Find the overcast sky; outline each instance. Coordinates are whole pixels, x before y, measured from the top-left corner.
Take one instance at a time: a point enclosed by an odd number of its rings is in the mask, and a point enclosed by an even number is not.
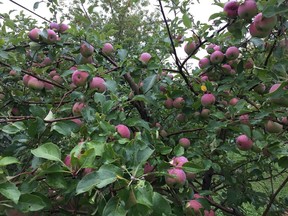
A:
[[[195,18],[195,21],[208,22],[208,19],[211,14],[221,11],[221,7],[213,5],[212,6],[213,0],[201,0],[199,5],[196,0],[195,0],[195,4],[191,7],[191,14],[193,14]],[[2,5],[0,5],[0,13],[7,13],[11,10],[18,10],[16,11],[23,10],[23,9],[10,1],[11,0],[0,0],[1,3],[2,1]],[[52,16],[48,9],[45,7],[46,5],[45,3],[41,3],[38,8],[35,12],[48,19],[50,19]],[[37,0],[13,0],[16,2],[20,4],[33,11],[33,6],[36,1]],[[179,53],[181,59],[186,57],[186,55],[183,50],[183,47],[179,47],[178,49],[177,47],[177,53]],[[207,53],[202,51],[197,53],[197,57],[203,57]],[[37,17],[27,11],[24,12],[37,19]],[[151,5],[155,5],[156,0],[149,0],[154,3]],[[226,2],[226,0],[222,0],[222,2]],[[193,64],[197,63],[193,60]],[[42,22],[42,20],[39,21]],[[70,0],[65,0],[68,1]]]

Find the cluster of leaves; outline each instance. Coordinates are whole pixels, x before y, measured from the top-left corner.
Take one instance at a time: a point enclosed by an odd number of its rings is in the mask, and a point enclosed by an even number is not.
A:
[[[278,23],[269,36],[263,39],[250,37],[248,28],[250,23],[239,18],[228,19],[223,12],[211,15],[212,24],[193,23],[193,17],[189,13],[189,7],[193,6],[192,1],[158,1],[154,8],[163,14],[164,22],[156,16],[149,19],[143,19],[145,13],[139,4],[147,1],[123,1],[119,4],[112,1],[90,1],[86,12],[84,1],[76,1],[65,17],[71,20],[70,29],[59,35],[60,40],[52,44],[30,41],[27,35],[28,31],[36,27],[36,21],[21,13],[12,19],[10,13],[1,15],[4,19],[1,25],[0,76],[0,129],[1,144],[0,155],[0,211],[12,215],[16,212],[40,212],[47,215],[155,215],[185,215],[188,201],[197,193],[203,196],[199,200],[206,210],[214,209],[218,214],[245,215],[244,204],[250,203],[256,209],[268,205],[263,215],[275,215],[285,212],[288,200],[287,194],[277,196],[287,182],[288,155],[287,138],[287,125],[280,120],[287,115],[286,104],[273,103],[273,99],[285,99],[287,81],[287,46],[283,46],[287,32],[287,2],[282,0],[257,1],[258,8],[266,16],[278,15]],[[212,65],[204,70],[197,67],[186,68],[185,63],[200,50],[210,43],[219,44],[224,52],[230,45],[239,47],[241,54],[234,66],[237,73],[233,75],[223,74],[220,65]],[[182,167],[185,172],[195,173],[196,177],[188,180],[180,187],[167,186],[165,180],[171,159],[176,156],[184,156],[190,161]],[[88,86],[71,87],[71,67],[76,65],[78,69],[89,73],[89,79],[98,76],[105,79],[107,90],[103,93],[96,92]],[[183,36],[186,31],[193,31],[193,36],[188,36],[185,42],[196,41],[197,49],[181,62],[175,48],[183,43],[182,39],[177,41],[177,36]],[[29,74],[53,84],[53,89],[38,91],[23,85],[23,74]],[[206,91],[214,94],[217,102],[212,106],[208,117],[199,115],[204,108],[201,104],[201,97]],[[248,151],[240,151],[235,144],[235,137],[244,133],[254,141],[254,147]],[[95,48],[92,63],[84,63],[80,53],[80,45],[84,40]],[[264,126],[268,119],[283,124],[284,129],[281,133],[273,134],[267,132]],[[165,99],[183,97],[186,103],[179,109],[167,109],[164,104]],[[282,83],[280,88],[272,94],[266,90],[262,95],[253,90],[260,82],[268,88],[276,83]],[[114,128],[119,124],[127,125],[132,132],[131,139],[121,137]],[[110,57],[100,51],[105,42],[112,42],[116,51]],[[269,179],[272,188],[259,191],[253,183]],[[79,117],[72,114],[72,107],[78,101],[86,104]],[[55,15],[64,8],[55,0],[46,3]],[[138,60],[142,52],[148,52],[153,56],[147,65]],[[56,70],[64,82],[56,83],[48,76],[51,70]],[[184,148],[177,141],[185,136],[192,142],[189,148]],[[174,12],[175,18],[167,20],[163,6]],[[200,81],[203,73],[217,74],[209,81]],[[250,57],[256,65],[251,69],[245,69],[244,64]],[[250,124],[240,123],[239,116],[249,114]],[[238,103],[234,106],[222,102],[239,97]],[[274,179],[285,179],[274,190]],[[70,166],[64,161],[68,154],[71,160]],[[93,10],[100,4],[104,12]],[[74,119],[81,119],[82,124],[75,124]],[[48,28],[49,23],[44,22],[41,28]],[[166,61],[171,54],[175,62]],[[42,62],[47,58],[51,60],[48,64]],[[36,2],[35,9],[42,3]],[[179,121],[179,114],[185,117]],[[147,166],[153,167],[148,173]],[[173,74],[173,79],[165,74]],[[153,18],[153,26],[149,23]],[[104,15],[111,12],[111,16]]]

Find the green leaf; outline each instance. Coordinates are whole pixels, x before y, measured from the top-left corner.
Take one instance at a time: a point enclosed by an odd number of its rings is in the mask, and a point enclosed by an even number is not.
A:
[[[93,172],[85,176],[80,181],[77,186],[76,191],[77,194],[80,194],[90,190],[95,187],[100,188],[102,188],[112,183],[117,180],[117,175],[122,175],[121,169],[111,164],[103,164],[105,165],[101,166],[99,170],[95,172]]]
[[[95,93],[94,96],[94,100],[96,103],[100,103],[101,105],[102,107],[103,105],[103,104],[106,100],[106,99],[105,95],[104,95],[100,93]]]
[[[133,101],[142,101],[148,103],[149,102],[146,96],[144,95],[137,95],[133,97],[132,100]]]
[[[19,163],[18,159],[14,157],[3,157],[5,158],[1,158],[0,161],[0,166],[4,166],[16,163]]]
[[[58,161],[62,162],[61,159],[61,154],[60,150],[58,146],[52,143],[46,143],[36,148],[38,149],[31,150],[31,153],[35,156],[41,158],[48,159],[46,160]]]
[[[167,215],[171,215],[171,207],[168,201],[160,194],[156,192],[154,192],[153,195],[153,211],[152,216],[158,216]]]
[[[40,6],[38,5],[42,2],[35,2],[33,6],[33,10],[35,10]]]
[[[118,49],[118,55],[121,61],[124,61],[126,58],[128,54],[128,51],[124,49],[120,49],[119,51]]]
[[[26,212],[34,211],[38,211],[46,207],[46,203],[43,201],[41,197],[35,195],[29,194],[22,194],[19,200],[18,206],[21,211]]]
[[[64,135],[65,136],[71,136],[71,133],[75,131],[79,126],[73,122],[71,121],[72,122],[66,121],[68,122],[57,122],[51,127],[51,131],[56,131],[60,134]]]
[[[153,87],[157,80],[157,75],[155,74],[152,75],[144,79],[143,84],[143,90],[144,94],[147,92],[152,88],[153,88]]]
[[[107,80],[106,82],[105,80],[105,85],[109,91],[113,92],[114,94],[117,90],[117,83],[113,80]]]
[[[16,185],[10,182],[7,182],[0,184],[0,193],[7,198],[11,200],[15,203],[17,204],[21,194],[17,187],[16,186]]]
[[[2,129],[3,132],[9,134],[15,134],[21,131],[24,131],[26,128],[24,123],[22,122],[17,122],[7,125],[5,125]]]
[[[184,13],[186,14],[183,14],[182,19],[185,26],[185,27],[190,28],[192,28],[192,23],[190,17],[189,18],[188,14]]]
[[[130,118],[126,120],[125,123],[129,126],[142,127],[148,130],[150,130],[149,124],[145,121],[141,119],[137,118]]]
[[[122,202],[121,202],[117,196],[115,196],[110,199],[106,205],[103,211],[102,216],[126,216],[127,212],[127,209],[126,211]]]
[[[8,53],[4,51],[0,51],[0,57],[4,59],[8,59],[9,58]]]

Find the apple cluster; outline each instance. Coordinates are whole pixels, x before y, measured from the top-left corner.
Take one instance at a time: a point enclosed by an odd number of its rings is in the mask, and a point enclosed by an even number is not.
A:
[[[224,6],[224,13],[228,16],[226,17],[234,19],[238,17],[247,21],[251,23],[249,29],[251,36],[256,37],[263,38],[268,36],[277,23],[277,19],[276,15],[268,17],[264,16],[261,12],[259,14],[257,4],[255,0],[245,0],[244,2],[240,4],[239,2],[235,1],[231,1],[227,2]],[[253,17],[253,21],[252,22],[250,21]]]

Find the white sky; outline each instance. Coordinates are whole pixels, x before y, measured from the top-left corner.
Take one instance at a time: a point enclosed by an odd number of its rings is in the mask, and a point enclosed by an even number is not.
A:
[[[196,0],[195,0],[195,4],[191,6],[191,13],[195,17],[195,21],[208,22],[208,18],[209,18],[211,14],[221,11],[221,7],[213,5],[212,6],[213,0],[200,0],[201,4],[198,4]],[[15,10],[18,11],[23,10],[23,9],[15,4],[8,0],[0,0],[1,3],[2,1],[2,5],[0,5],[0,13],[7,13],[11,10]],[[52,16],[52,15],[46,6],[46,3],[40,3],[38,8],[35,12],[40,15],[48,19],[49,20]],[[20,4],[33,11],[33,7],[34,3],[39,0],[13,0],[16,2]],[[177,52],[181,59],[185,58],[187,56],[184,52],[183,47],[179,47],[178,49],[177,47]],[[201,51],[197,53],[197,57],[202,57],[206,55],[205,51]],[[37,16],[36,16],[32,14],[27,11],[24,11],[26,14],[37,19]],[[155,5],[156,1],[156,0],[149,0],[154,3],[150,6]],[[196,64],[196,60],[192,60],[193,64]],[[221,2],[225,2],[229,0],[221,0]],[[15,15],[18,12],[14,12]],[[39,19],[41,23],[43,21]],[[65,0],[68,1],[70,0]]]

